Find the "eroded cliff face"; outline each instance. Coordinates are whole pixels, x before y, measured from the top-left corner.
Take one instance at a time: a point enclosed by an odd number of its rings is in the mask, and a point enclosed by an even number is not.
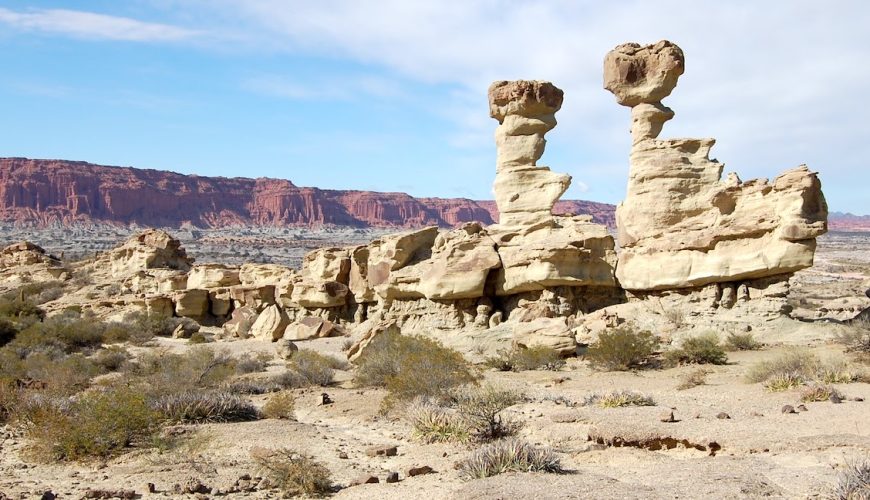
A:
[[[175,227],[187,222],[202,227],[221,227],[227,225],[308,225],[331,224],[364,227],[420,227],[428,225],[447,227],[470,221],[493,222],[489,211],[472,200],[461,199],[415,198],[403,193],[327,190],[299,187],[286,180],[188,176],[164,171],[109,167],[82,162],[0,158],[0,221],[38,224],[86,222],[90,221]]]

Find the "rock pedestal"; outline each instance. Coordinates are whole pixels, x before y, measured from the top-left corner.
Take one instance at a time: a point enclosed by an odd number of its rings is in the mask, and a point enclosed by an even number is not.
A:
[[[623,44],[607,54],[604,64],[604,86],[615,95],[618,103],[631,107],[632,135],[629,178],[626,198],[617,208],[618,239],[621,249],[616,273],[621,287],[630,290],[663,290],[703,286],[711,283],[732,282],[788,274],[812,265],[816,237],[826,232],[827,208],[817,176],[804,165],[785,172],[770,182],[765,179],[742,182],[734,172],[722,179],[723,164],[708,158],[715,139],[658,139],[664,123],[674,117],[674,112],[660,102],[674,90],[685,64],[683,51],[671,42],[662,41],[653,45]]]

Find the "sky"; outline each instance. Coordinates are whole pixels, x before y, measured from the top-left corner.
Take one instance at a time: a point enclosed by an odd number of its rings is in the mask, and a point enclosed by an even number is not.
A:
[[[547,79],[565,91],[565,99],[540,164],[574,177],[566,198],[616,203],[623,198],[628,175],[629,113],[602,86],[602,60],[610,49],[623,42],[653,43],[664,38],[679,44],[686,54],[686,72],[665,104],[677,112],[660,137],[716,137],[712,155],[744,180],[775,175],[804,163],[819,173],[830,210],[870,215],[870,1],[775,0],[757,1],[407,0],[148,0],[30,1],[0,0],[0,156],[68,159],[202,175],[284,178],[300,186],[406,192],[412,195],[490,199],[495,170],[494,120],[489,118],[486,91],[492,80]]]

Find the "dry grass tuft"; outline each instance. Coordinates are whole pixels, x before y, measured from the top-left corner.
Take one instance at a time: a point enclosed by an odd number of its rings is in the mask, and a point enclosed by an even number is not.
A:
[[[711,371],[703,368],[698,368],[686,373],[680,380],[680,382],[677,387],[678,390],[685,390],[702,385],[706,385],[706,377]]]
[[[583,405],[596,405],[602,408],[613,408],[633,406],[655,406],[656,404],[652,398],[643,394],[632,391],[624,390],[619,391],[615,391],[603,394],[594,394],[585,398]]]
[[[271,396],[267,401],[262,410],[263,418],[274,419],[295,420],[295,398],[292,393],[286,391],[279,392]]]
[[[524,441],[512,439],[495,442],[484,446],[474,452],[459,464],[460,474],[467,479],[477,479],[489,477],[508,472],[536,472],[559,473],[563,472],[560,460],[557,455],[548,449],[535,447]]]

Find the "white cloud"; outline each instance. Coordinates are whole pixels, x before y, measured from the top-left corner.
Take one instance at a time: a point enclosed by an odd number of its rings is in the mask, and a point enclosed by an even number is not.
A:
[[[858,0],[823,3],[812,0],[756,2],[686,1],[675,0],[608,2],[485,0],[460,0],[433,2],[335,0],[315,2],[271,0],[249,0],[243,3],[220,2],[237,20],[252,27],[248,35],[266,46],[347,59],[388,69],[393,75],[430,84],[456,84],[457,90],[448,102],[428,103],[433,113],[448,114],[456,125],[449,144],[464,148],[485,139],[481,146],[491,148],[493,121],[487,119],[484,92],[492,80],[526,78],[551,80],[566,91],[565,105],[559,115],[560,125],[549,137],[548,154],[590,155],[595,163],[627,164],[629,115],[601,86],[601,62],[606,51],[625,41],[653,42],[667,38],[682,46],[687,56],[687,71],[673,95],[665,101],[678,115],[666,128],[663,136],[715,136],[719,141],[713,154],[746,177],[769,176],[805,161],[831,178],[861,176],[870,183],[861,159],[870,156],[865,120],[870,107],[863,95],[870,84],[870,30],[870,4]],[[627,167],[609,174],[614,183],[624,182]]]
[[[20,30],[67,35],[76,38],[145,42],[154,41],[175,41],[192,38],[199,33],[196,31],[165,24],[143,22],[134,19],[80,11],[60,9],[36,9],[20,12],[0,7],[0,22]]]
[[[243,80],[242,85],[247,90],[265,95],[295,100],[307,100],[346,101],[369,97],[396,99],[403,97],[405,93],[400,83],[395,80],[371,75],[343,75],[330,78],[320,77],[303,79],[272,75],[261,75]]]

